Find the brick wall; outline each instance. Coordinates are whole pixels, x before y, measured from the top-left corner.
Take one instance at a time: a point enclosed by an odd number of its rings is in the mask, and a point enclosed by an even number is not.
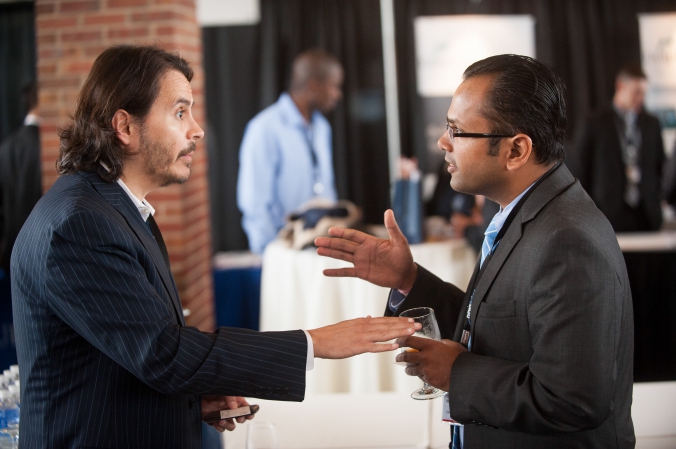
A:
[[[178,53],[192,64],[195,76],[191,83],[195,102],[193,113],[198,123],[204,126],[203,72],[201,62],[201,33],[197,23],[194,0],[37,0],[36,5],[36,25],[38,56],[38,78],[40,85],[40,106],[42,118],[42,146],[43,182],[46,190],[58,179],[55,167],[59,144],[56,128],[66,124],[74,110],[77,94],[96,57],[107,47],[121,43],[153,44]],[[152,194],[147,198],[157,211],[156,217],[168,247],[172,268],[184,307],[192,311],[186,322],[203,330],[213,330],[215,324],[212,293],[210,230],[205,145],[201,140],[193,159],[192,176],[186,184],[167,187]]]

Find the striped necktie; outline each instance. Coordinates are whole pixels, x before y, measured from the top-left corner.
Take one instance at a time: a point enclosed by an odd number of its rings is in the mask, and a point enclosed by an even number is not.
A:
[[[491,221],[484,234],[485,234],[482,246],[481,262],[481,266],[482,266],[486,257],[490,254],[493,249],[494,242],[498,232],[495,222],[495,216]]]

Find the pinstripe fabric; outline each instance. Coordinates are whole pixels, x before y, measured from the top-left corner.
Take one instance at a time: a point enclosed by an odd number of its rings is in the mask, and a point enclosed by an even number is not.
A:
[[[307,339],[302,331],[260,333],[243,329],[221,328],[213,335],[185,326],[174,281],[151,234],[134,205],[117,183],[107,184],[92,172],[61,177],[36,206],[18,237],[12,256],[13,307],[17,349],[21,371],[22,409],[21,448],[200,448],[200,394],[225,394],[299,401],[304,398]]]

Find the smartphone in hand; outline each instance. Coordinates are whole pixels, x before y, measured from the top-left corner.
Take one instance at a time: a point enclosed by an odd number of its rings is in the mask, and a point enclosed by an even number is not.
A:
[[[229,419],[253,415],[258,412],[260,407],[257,405],[249,405],[233,409],[222,410],[209,413],[203,417],[203,421],[210,424],[225,419]]]

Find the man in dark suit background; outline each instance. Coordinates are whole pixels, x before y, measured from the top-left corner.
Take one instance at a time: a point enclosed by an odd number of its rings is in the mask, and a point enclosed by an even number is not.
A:
[[[324,271],[327,276],[352,276],[392,289],[385,314],[393,316],[411,308],[425,306],[434,308],[442,333],[443,342],[411,337],[399,340],[400,344],[419,350],[397,354],[397,360],[408,363],[406,371],[447,392],[451,417],[465,426],[453,428],[452,447],[481,448],[627,448],[635,445],[631,411],[633,367],[633,315],[630,288],[622,255],[611,226],[564,164],[565,117],[564,86],[551,69],[533,59],[514,55],[500,55],[476,62],[465,71],[464,80],[455,93],[447,115],[448,130],[437,143],[446,154],[454,190],[487,197],[501,205],[486,231],[482,252],[466,292],[443,282],[415,262],[390,210],[384,216],[391,239],[383,240],[352,230],[331,228],[332,238],[317,238],[318,254],[352,262],[355,267]]]
[[[662,222],[661,202],[662,194],[661,188],[662,170],[665,157],[659,121],[642,108],[647,86],[646,76],[639,66],[628,65],[619,71],[616,78],[615,91],[611,105],[592,115],[585,124],[572,155],[572,172],[608,219],[616,232],[658,231]]]
[[[22,127],[10,134],[0,147],[0,268],[9,275],[9,266],[12,247],[20,230],[32,209],[42,195],[42,176],[40,160],[40,145],[37,83],[31,83],[22,88],[22,106],[27,113]]]
[[[185,59],[154,47],[120,46],[105,50],[97,59],[80,92],[72,124],[60,131],[61,145],[57,168],[62,175],[36,206],[17,238],[11,264],[17,350],[21,369],[21,448],[200,448],[201,418],[208,412],[247,404],[243,396],[282,400],[302,401],[304,394],[306,369],[311,369],[313,357],[342,358],[368,351],[392,350],[398,345],[375,343],[414,332],[410,320],[366,317],[308,331],[262,332],[222,327],[212,334],[186,326],[162,236],[152,216],[155,209],[144,199],[149,192],[170,184],[186,182],[191,173],[192,154],[203,133],[191,114],[193,99],[189,82],[194,74]],[[233,420],[221,420],[214,425],[221,430],[235,428]]]

